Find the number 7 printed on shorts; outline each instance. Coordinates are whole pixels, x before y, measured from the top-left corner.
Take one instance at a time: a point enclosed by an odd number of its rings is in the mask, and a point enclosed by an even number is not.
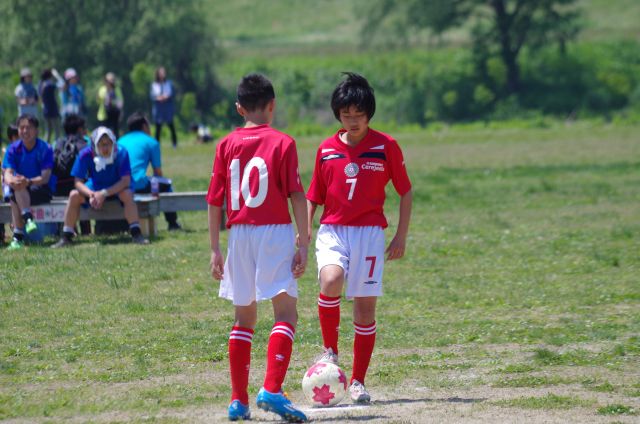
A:
[[[364,258],[366,259],[364,260],[371,262],[370,267],[369,276],[367,277],[371,278],[373,277],[375,268],[376,260],[376,256],[369,256]]]

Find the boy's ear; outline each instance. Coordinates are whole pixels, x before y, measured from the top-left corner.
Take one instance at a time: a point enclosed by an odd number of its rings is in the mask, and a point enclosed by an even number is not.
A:
[[[237,112],[240,116],[245,117],[245,116],[247,112],[245,108],[238,102],[235,103]]]
[[[274,111],[275,107],[275,99],[274,97],[267,105],[267,109],[270,113]]]

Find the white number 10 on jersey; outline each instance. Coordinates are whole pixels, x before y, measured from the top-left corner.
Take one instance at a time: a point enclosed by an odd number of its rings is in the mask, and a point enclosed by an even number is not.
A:
[[[259,157],[253,157],[246,165],[242,173],[242,179],[240,173],[240,159],[233,159],[229,168],[231,172],[230,193],[232,210],[240,210],[240,197],[241,193],[246,207],[254,208],[259,207],[266,199],[268,188],[268,171],[265,161]],[[257,168],[259,175],[258,192],[255,197],[251,195],[250,182],[250,176],[253,168]]]

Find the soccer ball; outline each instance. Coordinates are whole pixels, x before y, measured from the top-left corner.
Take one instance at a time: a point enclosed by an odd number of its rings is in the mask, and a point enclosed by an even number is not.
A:
[[[346,393],[347,389],[347,378],[344,372],[335,364],[328,362],[317,362],[308,369],[305,373],[302,382],[302,388],[306,398],[315,407],[329,407],[337,404],[342,400]]]

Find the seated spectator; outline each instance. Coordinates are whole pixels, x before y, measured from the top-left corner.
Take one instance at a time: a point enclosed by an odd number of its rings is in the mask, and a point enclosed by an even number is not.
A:
[[[206,125],[202,123],[197,124],[193,123],[195,124],[190,125],[190,130],[195,133],[197,138],[197,142],[201,144],[211,142],[213,139],[210,128]]]
[[[19,139],[18,130],[17,126],[15,124],[11,124],[7,127],[7,131],[6,133],[9,144],[13,143]],[[1,202],[5,202],[6,203],[10,202],[10,198],[11,194],[9,185],[2,182],[2,189],[3,194]],[[5,228],[4,224],[0,224],[0,244],[4,245],[5,237]],[[6,150],[4,147],[2,147],[0,157],[0,169]],[[1,139],[0,141],[0,147],[1,145]]]
[[[87,146],[87,142],[84,137],[86,131],[84,118],[74,114],[70,114],[65,117],[63,125],[65,136],[56,140],[54,150],[54,161],[53,174],[56,178],[55,194],[58,196],[68,196],[71,191],[75,188],[75,179],[71,174],[72,169],[79,152]]]
[[[131,167],[131,174],[135,193],[152,193],[150,180],[147,176],[147,167],[151,165],[154,177],[163,177],[161,158],[160,144],[155,139],[150,136],[150,122],[142,112],[135,112],[127,119],[127,124],[129,132],[118,140],[118,145],[126,149],[129,155]],[[169,231],[182,229],[177,220],[177,213],[173,212],[167,212],[164,214],[167,222]],[[169,180],[165,179],[160,179],[158,192],[172,192],[173,190]]]
[[[20,139],[11,144],[8,148],[2,165],[4,181],[10,188],[10,200],[12,212],[12,221],[14,228],[13,239],[8,249],[15,250],[23,247],[25,232],[31,233],[37,230],[37,225],[32,214],[31,206],[50,202],[52,195],[51,189],[48,185],[53,165],[53,151],[47,143],[37,137],[39,124],[37,118],[32,115],[21,115],[17,121],[18,131]]]
[[[75,234],[75,226],[79,217],[81,207],[91,207],[95,209],[101,209],[106,200],[118,200],[124,205],[124,214],[129,225],[129,229],[133,242],[139,244],[149,244],[148,240],[143,236],[140,229],[138,212],[131,189],[131,171],[128,154],[126,150],[117,146],[115,136],[112,131],[105,127],[99,127],[92,133],[92,145],[85,148],[80,152],[73,166],[72,174],[75,178],[75,189],[70,192],[69,198],[65,211],[63,234],[59,241],[52,248],[66,247],[72,245]]]

